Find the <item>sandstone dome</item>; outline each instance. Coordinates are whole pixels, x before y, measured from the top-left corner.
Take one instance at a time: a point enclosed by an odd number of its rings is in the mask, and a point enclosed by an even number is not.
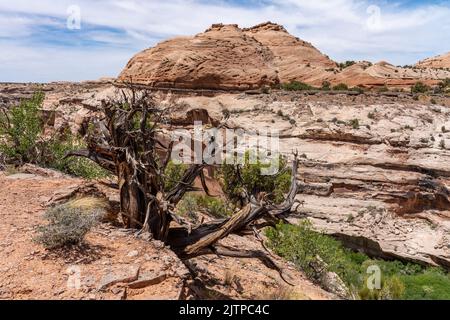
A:
[[[243,90],[260,88],[264,86],[274,86],[280,83],[295,80],[310,81],[317,78],[317,69],[334,68],[336,64],[308,43],[301,40],[289,34],[282,26],[269,22],[250,28],[242,29],[235,25],[216,24],[204,32],[191,37],[179,37],[165,41],[152,48],[142,51],[133,57],[119,76],[119,80],[157,87],[164,87],[194,89],[206,89]]]
[[[166,87],[196,89],[250,89],[259,88],[265,85],[272,86],[279,83],[278,75],[272,64],[274,57],[271,51],[253,37],[249,36],[235,25],[226,25],[218,24],[213,26],[205,32],[192,37],[181,37],[162,42],[155,47],[142,52],[133,57],[119,76],[119,80],[159,87]]]
[[[276,87],[280,84],[298,81],[320,87],[325,80],[333,85],[344,83],[351,87],[362,86],[371,88],[385,86],[407,88],[420,81],[430,85],[436,85],[443,79],[450,77],[450,71],[443,69],[435,69],[449,67],[450,54],[425,60],[419,64],[421,68],[401,68],[384,61],[373,64],[366,61],[361,61],[342,69],[338,64],[322,53],[311,44],[292,35],[282,26],[271,22],[266,22],[250,28],[241,28],[237,25],[215,24],[204,32],[191,37],[178,37],[160,43],[135,55],[128,63],[118,78],[118,82],[126,82],[158,88],[229,90],[248,90],[266,87]]]
[[[416,64],[417,67],[422,68],[438,68],[436,69],[443,68],[450,68],[450,52],[447,53],[436,57],[426,59],[421,61]]]

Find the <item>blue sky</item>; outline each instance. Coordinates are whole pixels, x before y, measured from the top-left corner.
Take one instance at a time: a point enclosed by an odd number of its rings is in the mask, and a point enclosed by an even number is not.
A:
[[[377,1],[357,0],[212,0],[58,0],[0,0],[0,81],[22,82],[77,81],[117,75],[134,54],[167,38],[180,35],[190,35],[202,32],[213,23],[234,23],[247,27],[269,20],[283,25],[293,34],[309,42],[336,61],[353,60],[369,60],[373,62],[384,60],[397,64],[412,64],[421,59],[450,51],[450,0],[421,1],[415,0]],[[67,20],[73,26],[79,17],[80,29],[68,29]]]

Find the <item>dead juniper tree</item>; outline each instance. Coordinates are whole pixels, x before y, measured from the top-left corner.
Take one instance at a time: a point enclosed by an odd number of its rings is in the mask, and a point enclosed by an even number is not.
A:
[[[207,164],[192,164],[171,190],[165,192],[165,185],[172,178],[164,175],[174,146],[166,134],[171,128],[167,110],[161,107],[149,92],[139,92],[131,87],[126,91],[122,91],[121,99],[101,102],[105,118],[98,119],[91,126],[88,138],[88,148],[68,155],[87,157],[117,176],[120,193],[121,211],[128,228],[140,228],[144,232],[150,232],[154,239],[160,240],[171,246],[180,256],[187,258],[211,252],[226,255],[245,257],[254,257],[258,255],[254,252],[237,252],[218,245],[218,241],[233,233],[253,232],[258,236],[258,229],[284,219],[291,212],[298,189],[296,178],[298,164],[297,157],[293,160],[291,187],[284,202],[279,205],[257,201],[255,195],[250,195],[246,205],[236,214],[226,219],[216,220],[193,227],[175,212],[176,206],[186,193],[195,190],[193,183],[198,178],[202,183],[203,189],[208,193],[204,173]],[[177,222],[178,226],[170,226],[172,221]]]

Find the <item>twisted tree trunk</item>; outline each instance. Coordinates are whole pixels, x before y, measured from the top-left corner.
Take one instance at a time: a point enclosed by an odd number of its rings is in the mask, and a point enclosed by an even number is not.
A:
[[[175,214],[175,208],[186,192],[196,190],[192,185],[198,177],[207,193],[204,175],[205,165],[191,165],[172,189],[166,192],[165,187],[167,178],[164,174],[172,152],[172,143],[165,145],[158,127],[167,123],[166,111],[158,106],[151,95],[146,92],[139,93],[131,87],[128,95],[122,90],[122,101],[103,101],[102,105],[105,115],[105,119],[95,121],[94,130],[88,137],[88,149],[71,153],[67,156],[81,156],[91,159],[118,177],[122,215],[127,227],[136,229],[141,228],[143,232],[150,232],[154,239],[160,240],[168,244],[180,255],[187,257],[195,256],[213,250],[218,241],[233,233],[238,233],[282,220],[291,211],[298,190],[296,176],[298,163],[296,157],[293,162],[291,187],[285,202],[278,206],[257,202],[254,198],[239,212],[230,218],[203,224],[192,230],[188,222]],[[180,226],[176,228],[169,228],[174,219]],[[266,224],[258,223],[262,219]]]

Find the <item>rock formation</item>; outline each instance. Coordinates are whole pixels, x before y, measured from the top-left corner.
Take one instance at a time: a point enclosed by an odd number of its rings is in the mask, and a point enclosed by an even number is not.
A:
[[[275,87],[279,84],[294,81],[304,82],[316,86],[321,86],[323,82],[327,81],[334,85],[344,83],[350,86],[380,87],[386,85],[390,87],[407,88],[419,81],[432,85],[437,85],[441,79],[450,78],[450,70],[442,70],[427,68],[406,68],[396,67],[386,62],[375,63],[360,62],[343,69],[309,43],[290,35],[284,27],[274,23],[268,22],[253,27],[241,29],[236,25],[215,24],[205,32],[192,37],[181,37],[165,41],[150,49],[145,50],[132,58],[119,76],[118,81],[131,81],[138,84],[161,88],[240,90],[258,89],[267,86]],[[448,55],[423,63],[427,67],[448,64]]]
[[[244,90],[258,88],[266,85],[271,86],[279,83],[276,71],[271,64],[274,58],[272,52],[254,38],[249,36],[235,25],[223,25],[219,24],[213,26],[204,33],[191,37],[178,38],[163,42],[154,48],[146,50],[133,57],[119,77],[120,80],[149,85],[156,87],[169,87],[195,89],[231,89]]]
[[[341,239],[349,246],[373,256],[390,259],[394,258],[450,268],[450,121],[450,98],[438,97],[436,106],[428,101],[416,101],[406,95],[402,97],[391,97],[380,94],[353,96],[342,94],[317,93],[313,96],[303,93],[274,93],[270,95],[251,96],[223,94],[213,98],[201,97],[184,97],[179,100],[186,108],[183,113],[192,108],[205,108],[212,118],[221,118],[224,109],[232,115],[228,123],[230,128],[244,128],[248,130],[276,128],[280,130],[280,146],[282,153],[288,156],[295,149],[303,156],[298,177],[302,192],[297,196],[304,204],[298,208],[298,217],[293,219],[308,218],[316,228]]]
[[[325,79],[331,83],[344,83],[351,87],[358,86],[362,86],[370,88],[384,86],[391,88],[408,88],[419,81],[431,86],[436,85],[443,79],[450,77],[450,72],[446,70],[442,70],[427,68],[416,69],[414,68],[407,68],[395,66],[387,62],[383,61],[374,64],[362,61],[344,69],[334,73]]]
[[[327,72],[326,70],[336,68],[336,63],[323,54],[312,45],[289,34],[284,27],[268,22],[243,30],[246,34],[254,38],[270,50],[273,54],[273,60],[272,64],[277,72],[279,79],[281,83],[287,83],[294,80],[309,83],[316,83],[321,84],[323,77]]]
[[[416,67],[423,68],[433,68],[440,69],[438,68],[450,69],[450,52],[447,53],[436,57],[426,59],[421,61],[416,64]]]
[[[197,92],[169,93],[155,92],[162,105],[172,100],[177,106],[171,111],[174,127],[191,128],[194,120],[203,120],[206,126],[219,124],[225,111],[229,112],[228,128],[243,128],[247,129],[276,128],[280,131],[280,147],[285,156],[297,149],[302,157],[298,178],[301,192],[297,198],[304,204],[298,207],[297,214],[291,221],[308,218],[316,229],[340,238],[347,246],[376,257],[391,258],[450,268],[450,98],[442,95],[431,98],[420,97],[418,101],[408,94],[365,93],[360,95],[338,94],[330,92],[274,92],[270,94],[218,93],[213,96],[199,96]],[[211,255],[192,259],[191,269],[195,269],[204,283],[213,283],[212,287],[199,288],[184,277],[185,269],[169,250],[164,249],[164,258],[159,260],[160,249],[150,246],[144,252],[138,240],[121,230],[103,228],[88,237],[90,242],[104,247],[110,257],[101,256],[98,260],[84,266],[86,274],[91,275],[94,282],[84,284],[86,291],[65,291],[67,278],[50,279],[44,276],[38,284],[29,287],[31,275],[24,271],[31,268],[46,275],[59,274],[61,267],[50,258],[44,259],[36,244],[20,239],[31,239],[34,225],[41,223],[43,208],[40,203],[61,190],[78,185],[81,181],[67,177],[41,177],[38,171],[26,171],[34,174],[6,177],[0,172],[0,212],[5,223],[0,229],[4,251],[0,253],[2,261],[21,261],[13,268],[6,264],[0,282],[7,284],[0,291],[0,297],[87,298],[94,294],[96,298],[122,299],[179,298],[183,288],[195,289],[195,297],[211,291],[223,298],[268,298],[269,288],[280,287],[278,273],[253,260],[239,260]],[[54,130],[69,126],[74,132],[81,129],[84,119],[96,113],[101,101],[116,94],[116,89],[109,83],[81,83],[79,84],[55,83],[38,86],[46,93],[44,109],[55,112]],[[24,84],[0,84],[0,95],[8,106],[19,97],[27,97],[38,87]],[[332,298],[312,284],[304,280],[298,271],[289,270],[296,281],[296,289],[307,298]],[[232,236],[225,245],[257,249],[260,245],[258,241],[251,242],[245,237]],[[95,283],[102,280],[106,272],[113,272],[113,282],[103,282],[104,290],[99,290]],[[215,283],[210,279],[226,279],[235,273],[239,276],[230,284]],[[24,247],[31,248],[37,254],[23,257]],[[12,228],[17,228],[20,236],[10,237]],[[117,261],[108,268],[103,264],[108,260]],[[140,265],[140,274],[136,277],[134,265]],[[109,235],[116,237],[113,247],[110,240]],[[24,277],[16,277],[18,269]],[[130,273],[134,281],[127,283]],[[332,280],[329,289],[336,288]],[[280,258],[278,263],[287,269]],[[27,210],[18,210],[25,205]],[[329,281],[332,275],[325,275]]]

